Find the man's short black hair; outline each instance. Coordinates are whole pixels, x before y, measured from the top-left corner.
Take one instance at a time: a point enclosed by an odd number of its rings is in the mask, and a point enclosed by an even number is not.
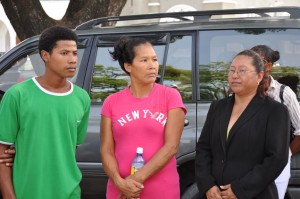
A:
[[[76,33],[72,30],[66,27],[60,26],[54,26],[44,30],[40,36],[39,41],[38,48],[39,46],[39,52],[40,54],[42,50],[48,51],[47,52],[51,53],[56,44],[57,41],[64,40],[71,40],[76,42],[77,45],[77,38],[78,40]]]

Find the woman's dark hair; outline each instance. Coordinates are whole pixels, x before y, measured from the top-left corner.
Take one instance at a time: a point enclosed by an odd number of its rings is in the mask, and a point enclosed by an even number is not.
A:
[[[260,55],[254,51],[252,50],[244,50],[237,54],[234,58],[238,56],[247,56],[251,58],[252,58],[252,65],[254,66],[257,73],[265,71],[264,70],[264,64],[262,59]],[[265,96],[265,91],[264,87],[265,83],[266,80],[263,77],[262,79],[258,86],[257,90],[257,94],[263,97]]]
[[[39,40],[38,49],[39,47],[39,52],[40,54],[42,50],[48,51],[47,52],[51,53],[56,44],[57,41],[66,40],[71,40],[76,42],[77,45],[77,38],[78,40],[76,33],[72,30],[66,27],[60,26],[52,26],[52,27],[45,29],[40,36]]]
[[[280,53],[277,51],[275,51],[268,46],[266,45],[258,45],[251,48],[251,50],[252,50],[259,54],[263,60],[264,60],[268,63],[271,63],[272,65],[277,61],[280,59]],[[270,77],[269,76],[269,72],[270,71],[266,72],[263,79],[264,79],[264,84],[263,86],[265,91],[267,91],[269,86],[269,84],[268,82]]]
[[[120,40],[117,41],[114,46],[114,51],[109,51],[113,59],[113,60],[118,61],[120,66],[121,66],[122,70],[129,74],[125,69],[124,64],[125,63],[133,64],[132,63],[136,53],[135,52],[135,48],[140,45],[143,44],[151,44],[149,41],[144,38],[140,37],[121,37]]]
[[[273,64],[280,59],[280,53],[277,51],[275,51],[268,46],[266,45],[257,45],[250,49],[252,50],[259,54],[262,58],[263,59],[267,61],[268,63],[272,63]]]

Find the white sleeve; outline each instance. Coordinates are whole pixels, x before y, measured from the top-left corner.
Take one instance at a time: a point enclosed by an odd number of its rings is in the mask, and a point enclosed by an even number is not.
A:
[[[286,86],[283,93],[284,104],[287,106],[292,124],[295,129],[294,134],[296,135],[300,135],[300,107],[299,103],[295,94],[291,89],[290,87]]]

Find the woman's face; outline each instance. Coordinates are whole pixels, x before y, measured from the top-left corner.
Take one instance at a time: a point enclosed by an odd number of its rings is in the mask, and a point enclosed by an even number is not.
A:
[[[265,59],[262,57],[264,62],[264,70],[265,74],[264,74],[267,78],[269,76],[272,69],[273,68],[273,64],[269,62]]]
[[[255,68],[252,64],[253,58],[248,56],[242,55],[238,55],[240,56],[235,57],[230,66],[228,74],[228,79],[229,85],[232,91],[237,95],[246,95],[256,93],[259,82],[262,80],[263,76],[263,72],[261,72],[257,73]]]
[[[135,56],[133,60],[132,64],[126,63],[124,64],[125,68],[130,74],[131,80],[138,83],[145,84],[150,84],[154,83],[158,74],[159,65],[158,62],[157,56],[151,44],[147,43],[148,44],[142,44],[136,47],[135,48]]]

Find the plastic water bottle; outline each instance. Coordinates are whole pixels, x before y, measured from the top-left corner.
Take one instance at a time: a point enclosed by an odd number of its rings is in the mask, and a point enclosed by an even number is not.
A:
[[[141,147],[137,147],[136,153],[137,153],[132,162],[131,170],[131,174],[135,174],[138,170],[144,166],[145,162],[145,161],[142,155],[143,155],[143,148]]]

